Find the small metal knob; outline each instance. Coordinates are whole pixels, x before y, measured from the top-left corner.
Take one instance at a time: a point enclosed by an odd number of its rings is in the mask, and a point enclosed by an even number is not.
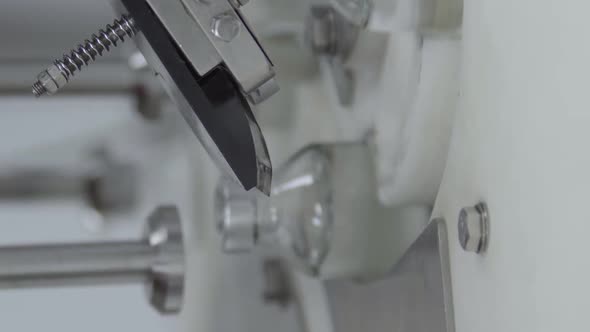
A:
[[[128,38],[134,37],[138,31],[133,20],[127,16],[122,16],[86,40],[60,59],[55,60],[53,64],[39,74],[35,82],[32,87],[32,92],[36,97],[40,97],[44,95],[53,95],[70,81],[74,75],[99,57],[108,52],[113,48],[117,47],[119,43],[123,43]]]
[[[484,203],[480,203],[473,207],[467,207],[462,209],[459,215],[458,222],[458,228],[459,240],[462,247],[466,252],[482,253],[486,251],[487,249],[489,237],[489,215],[487,205]]]
[[[239,34],[241,29],[241,24],[238,18],[234,14],[226,13],[213,18],[211,25],[211,30],[214,35],[219,39],[225,42],[230,42],[236,38]]]

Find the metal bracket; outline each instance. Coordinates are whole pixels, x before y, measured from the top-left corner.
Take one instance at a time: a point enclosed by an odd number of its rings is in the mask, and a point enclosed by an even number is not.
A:
[[[238,10],[227,0],[118,0],[120,5],[116,9],[132,18],[138,27],[137,45],[171,97],[175,101],[188,124],[217,164],[229,174],[234,176],[247,190],[255,187],[265,193],[269,194],[272,175],[272,166],[264,138],[249,105],[263,101],[278,91],[274,77],[273,66]]]
[[[224,65],[232,74],[237,84],[252,102],[256,104],[265,100],[278,91],[272,62],[266,54],[244,17],[231,1],[225,0],[145,0],[170,34],[184,55],[191,63],[200,76],[204,76],[217,66]]]
[[[454,314],[452,298],[448,239],[445,220],[435,218],[422,232],[404,254],[389,276],[384,279],[368,283],[362,283],[346,281],[330,281],[325,284],[335,332],[343,332],[364,330],[369,331],[381,331],[396,330],[396,327],[403,326],[405,331],[432,331],[455,332]]]

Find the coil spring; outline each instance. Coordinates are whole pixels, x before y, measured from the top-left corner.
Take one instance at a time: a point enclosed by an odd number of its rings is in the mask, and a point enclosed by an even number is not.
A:
[[[132,37],[136,35],[137,31],[134,21],[124,15],[120,19],[116,19],[113,23],[100,30],[97,34],[93,34],[90,39],[87,39],[75,49],[71,50],[69,54],[64,55],[62,59],[55,60],[54,65],[58,68],[68,81],[74,75],[76,71],[80,71],[82,67],[87,66],[98,57],[111,50],[111,48],[117,47],[119,42],[123,43],[127,37]]]

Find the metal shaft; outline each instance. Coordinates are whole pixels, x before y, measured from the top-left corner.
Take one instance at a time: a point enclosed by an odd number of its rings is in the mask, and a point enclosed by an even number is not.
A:
[[[80,196],[84,190],[85,182],[83,178],[76,176],[72,176],[51,170],[27,170],[19,169],[12,171],[4,172],[0,173],[0,200],[25,200],[29,199],[75,197]]]
[[[94,174],[82,175],[49,169],[21,169],[5,172],[0,172],[0,200],[17,200],[69,198],[75,198],[80,197],[102,214],[107,215],[112,212],[119,212],[128,210],[134,207],[136,200],[137,175],[136,170],[132,165],[112,163],[107,165]]]
[[[150,215],[144,238],[138,241],[70,244],[60,244],[0,247],[0,289],[63,286],[97,285],[118,283],[145,282],[150,303],[161,313],[176,313],[181,309],[184,286],[184,255],[181,226],[178,211],[173,207],[160,207]]]
[[[48,286],[81,285],[91,284],[95,285],[104,284],[143,281],[150,272],[152,267],[159,260],[157,247],[151,247],[147,241],[139,242],[122,242],[87,244],[76,244],[0,247],[0,288],[44,287]]]

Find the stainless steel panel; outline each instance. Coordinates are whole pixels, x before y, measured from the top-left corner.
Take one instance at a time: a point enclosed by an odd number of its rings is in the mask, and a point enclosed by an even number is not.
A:
[[[347,281],[332,281],[325,283],[333,320],[334,332],[357,332],[361,331],[372,332],[454,332],[454,313],[453,313],[446,226],[444,220],[433,220],[386,279],[368,283],[358,283]]]

